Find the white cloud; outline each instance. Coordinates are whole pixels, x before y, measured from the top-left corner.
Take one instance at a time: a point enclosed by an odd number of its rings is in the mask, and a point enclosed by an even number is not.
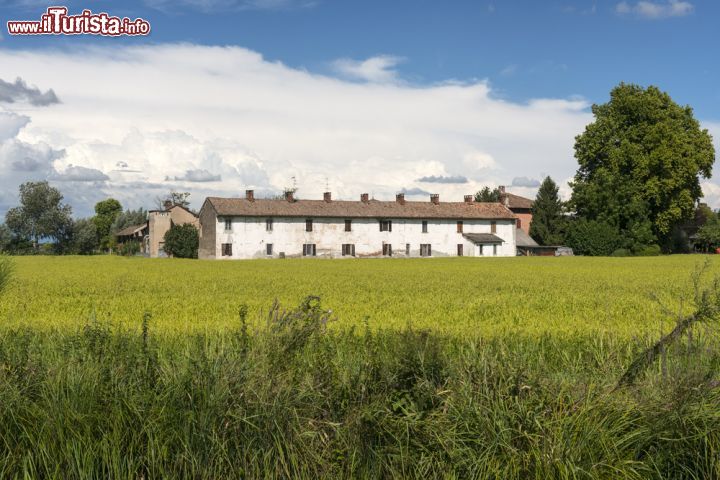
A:
[[[693,12],[694,8],[693,4],[687,1],[673,0],[669,0],[665,2],[639,1],[634,4],[623,1],[617,4],[615,10],[617,14],[624,15],[634,14],[639,17],[647,19],[662,19],[672,17],[680,17],[688,15]]]
[[[388,55],[381,55],[379,56],[371,57],[365,60],[341,59],[335,60],[332,64],[334,71],[347,78],[375,83],[386,83],[398,81],[398,73],[394,68],[404,60],[400,57]]]
[[[40,108],[17,103],[8,105],[14,112],[0,110],[0,141],[9,150],[14,141],[30,150],[38,168],[33,172],[12,170],[13,154],[0,161],[0,190],[16,193],[20,181],[65,174],[71,165],[99,171],[108,180],[57,182],[79,215],[91,214],[93,202],[112,194],[127,207],[151,206],[154,197],[174,187],[192,192],[193,207],[199,207],[205,195],[241,195],[247,187],[261,192],[277,192],[290,185],[295,176],[301,198],[320,198],[328,183],[335,198],[355,199],[364,191],[389,200],[401,189],[423,188],[420,177],[464,176],[469,180],[465,184],[435,183],[433,190],[444,199],[458,200],[485,185],[509,184],[512,178],[546,173],[557,179],[570,177],[576,169],[573,151],[574,138],[591,119],[586,102],[576,99],[541,99],[523,104],[496,99],[486,81],[411,87],[401,82],[359,83],[313,73],[264,60],[259,54],[239,47],[172,45],[79,48],[72,51],[0,50],[0,63],[7,74],[55,91],[63,103]],[[221,181],[196,182],[213,176]]]

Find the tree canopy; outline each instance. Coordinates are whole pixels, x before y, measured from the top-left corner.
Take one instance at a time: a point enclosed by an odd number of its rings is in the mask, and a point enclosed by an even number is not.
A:
[[[177,258],[197,258],[199,243],[199,236],[197,228],[191,224],[183,224],[181,225],[172,225],[170,229],[165,233],[164,240],[164,250],[167,254]]]
[[[40,239],[48,238],[58,242],[63,240],[67,234],[68,228],[72,223],[70,206],[62,203],[63,196],[59,190],[50,186],[46,180],[40,182],[26,182],[19,186],[20,198],[20,206],[10,209],[6,215],[6,225],[17,237],[30,239],[33,243],[34,250],[38,252]]]
[[[532,221],[530,225],[530,236],[542,245],[562,245],[564,242],[565,220],[563,213],[563,204],[559,197],[559,189],[556,183],[548,176],[544,180],[539,189],[532,208]]]
[[[611,91],[609,102],[591,107],[595,118],[576,139],[575,152],[579,165],[572,185],[573,191],[571,202],[577,216],[590,221],[596,221],[616,229],[623,239],[623,248],[634,248],[638,246],[667,241],[674,226],[692,217],[696,203],[702,194],[699,179],[710,177],[715,155],[710,134],[700,126],[689,106],[681,107],[672,100],[668,94],[653,86],[645,88],[635,85],[622,83]]]
[[[109,198],[95,204],[95,215],[92,220],[95,225],[100,247],[105,250],[113,243],[111,227],[122,211],[122,206],[119,201],[113,198]]]
[[[476,192],[475,197],[475,202],[492,202],[490,203],[498,202],[500,198],[500,190],[497,188],[491,190],[488,186],[484,186],[480,191]]]

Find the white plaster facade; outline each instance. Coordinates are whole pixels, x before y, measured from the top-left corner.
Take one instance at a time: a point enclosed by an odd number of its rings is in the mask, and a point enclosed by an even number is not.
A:
[[[417,257],[426,256],[435,257],[458,256],[460,244],[463,256],[516,256],[516,221],[509,212],[508,218],[483,219],[471,218],[454,219],[432,218],[391,218],[313,217],[281,216],[209,215],[204,205],[205,214],[201,211],[201,239],[200,258],[235,259],[294,257],[312,256],[329,258],[358,257]],[[492,234],[503,242],[479,244],[468,239],[464,234]],[[381,221],[391,221],[391,231],[381,231]],[[350,221],[350,231],[346,231],[346,221]],[[427,251],[423,245],[430,245],[430,256]],[[308,221],[312,221],[312,229],[308,231]],[[383,245],[391,245],[391,252]],[[344,249],[342,245],[353,245]],[[458,222],[462,222],[461,232]]]
[[[462,245],[463,256],[515,256],[515,220],[463,220],[463,232],[458,233],[457,220],[427,219],[427,232],[423,234],[423,219],[389,219],[392,223],[392,231],[380,231],[380,219],[351,219],[351,231],[345,231],[345,218],[312,218],[312,231],[306,231],[307,218],[272,217],[272,231],[267,230],[267,218],[243,217],[218,217],[216,224],[216,247],[215,258],[236,259],[292,257],[303,257],[303,245],[314,244],[316,257],[343,257],[342,244],[354,245],[355,257],[388,256],[383,254],[383,245],[392,245],[392,257],[420,257],[422,244],[430,244],[430,257],[458,256],[458,245]],[[492,244],[478,245],[464,237],[463,233],[492,233],[492,223],[495,223],[495,235],[502,239],[503,243],[496,246]],[[232,255],[223,255],[222,244],[231,244]],[[230,221],[230,230],[226,230],[226,220]],[[273,245],[268,255],[268,244]]]

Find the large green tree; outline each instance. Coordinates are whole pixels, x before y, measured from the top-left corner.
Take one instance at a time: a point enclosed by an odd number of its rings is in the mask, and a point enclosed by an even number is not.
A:
[[[95,225],[100,247],[102,250],[107,250],[112,243],[113,238],[111,229],[113,224],[117,218],[122,212],[122,206],[118,200],[111,198],[95,203],[95,215],[92,220]]]
[[[539,189],[532,208],[532,219],[529,232],[531,237],[542,245],[562,245],[564,242],[565,223],[563,202],[559,198],[559,189],[556,183],[549,176],[544,179]]]
[[[83,218],[75,221],[73,228],[73,236],[72,249],[73,253],[84,255],[92,254],[99,247],[96,224],[92,219],[87,219]]]
[[[40,240],[46,238],[57,242],[63,240],[67,231],[67,226],[72,224],[70,206],[62,203],[63,196],[59,190],[50,186],[46,180],[41,182],[26,182],[19,187],[20,195],[20,206],[10,209],[6,215],[6,225],[17,237],[30,239],[33,244],[33,248],[37,253]]]
[[[572,184],[573,191],[571,203],[578,217],[610,225],[619,232],[624,240],[623,248],[633,248],[659,241],[667,243],[674,226],[692,217],[696,202],[702,194],[699,181],[700,177],[709,178],[714,160],[714,150],[710,134],[700,126],[689,106],[682,107],[675,103],[668,94],[653,86],[646,87],[622,83],[611,91],[609,102],[591,107],[595,118],[576,139],[575,153],[579,166]]]
[[[170,229],[165,233],[164,240],[164,250],[167,254],[177,258],[197,258],[199,243],[199,236],[197,228],[191,224],[183,224],[181,225],[172,225]]]

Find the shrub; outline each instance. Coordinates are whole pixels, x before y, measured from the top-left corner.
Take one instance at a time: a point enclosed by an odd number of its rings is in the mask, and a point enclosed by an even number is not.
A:
[[[595,256],[606,256],[611,254],[622,246],[623,242],[623,238],[617,228],[605,222],[592,220],[578,219],[571,223],[568,236],[568,246],[572,247],[576,254]]]
[[[140,251],[140,243],[137,241],[128,241],[119,245],[117,252],[121,255],[126,256],[132,256],[138,254]]]
[[[619,248],[612,252],[611,256],[614,257],[625,257],[630,256],[633,254],[627,249],[623,248]]]
[[[199,242],[199,237],[197,229],[192,224],[184,224],[180,225],[173,225],[166,233],[164,237],[164,250],[168,255],[179,258],[197,258]]]
[[[661,254],[661,249],[659,245],[653,244],[654,245],[642,246],[637,250],[636,249],[635,255],[640,256],[657,256]]]

